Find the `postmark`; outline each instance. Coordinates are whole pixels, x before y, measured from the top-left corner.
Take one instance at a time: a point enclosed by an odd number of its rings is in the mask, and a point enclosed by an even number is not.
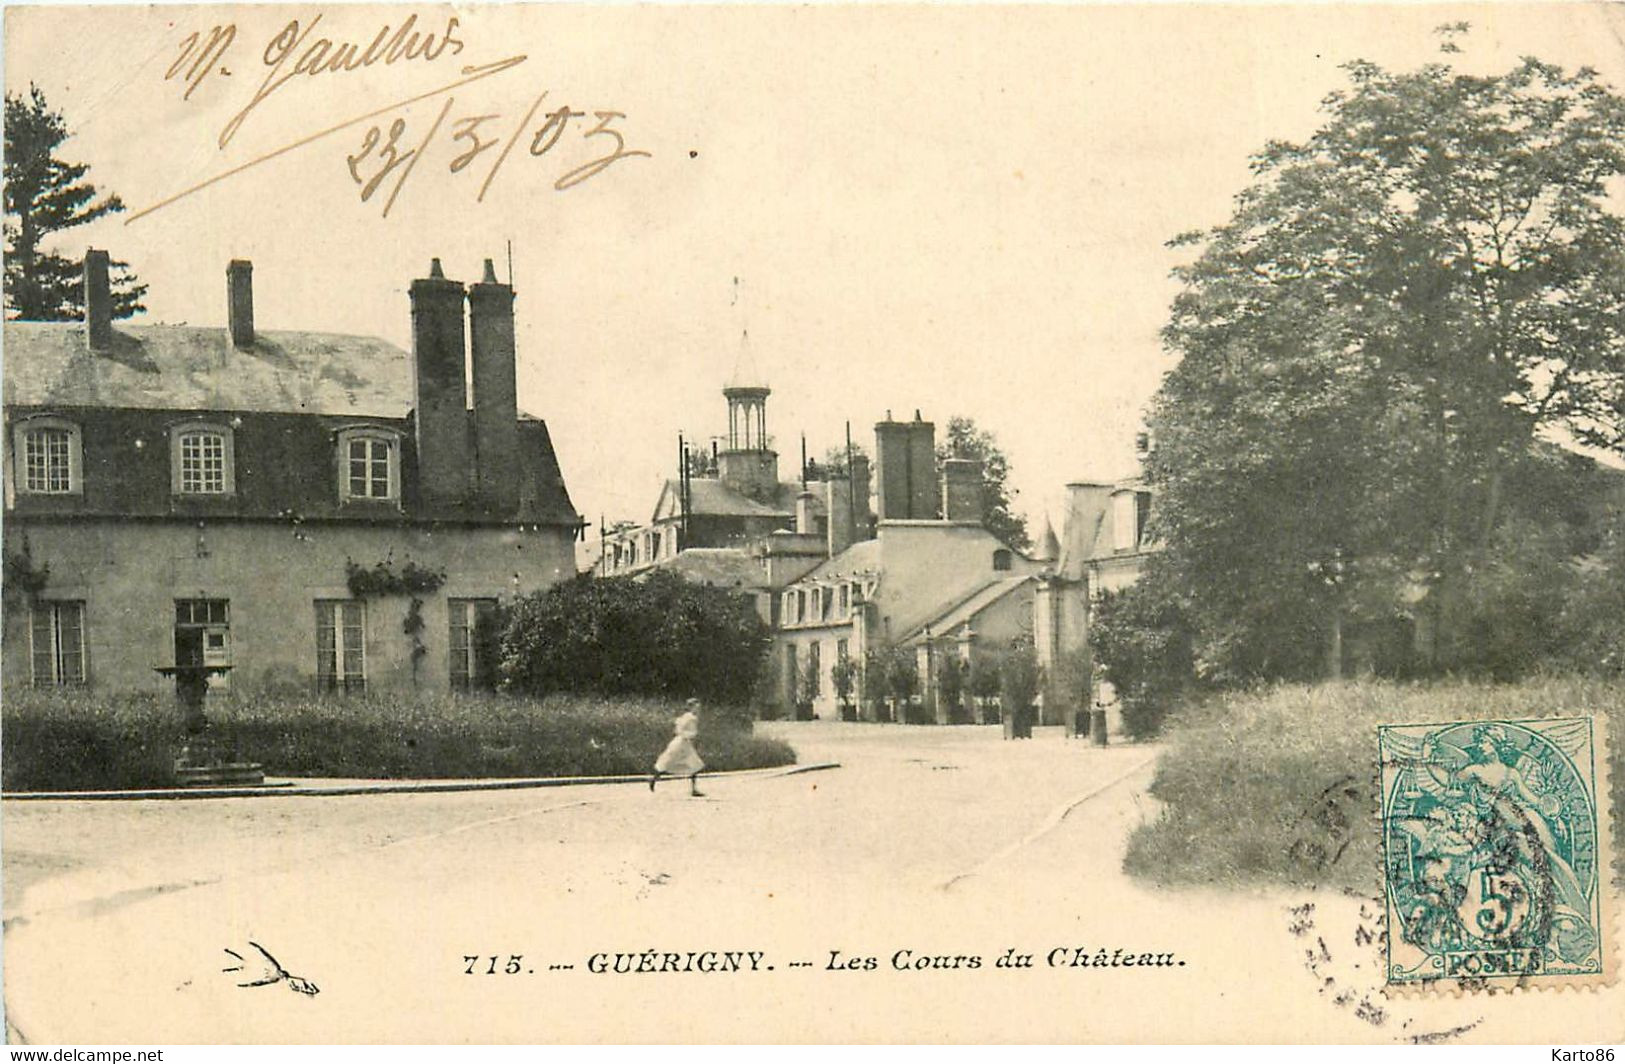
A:
[[[1383,880],[1388,930],[1386,981],[1389,988],[1506,989],[1547,985],[1608,983],[1617,975],[1617,948],[1610,904],[1606,754],[1600,718],[1577,716],[1530,720],[1488,720],[1379,727]]]

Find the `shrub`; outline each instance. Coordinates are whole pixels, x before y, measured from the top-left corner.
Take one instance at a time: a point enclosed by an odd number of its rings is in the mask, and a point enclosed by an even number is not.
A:
[[[584,576],[522,598],[510,609],[503,641],[502,670],[507,687],[534,697],[561,692],[666,698],[696,697],[708,703],[741,706],[750,703],[771,639],[748,597],[732,591],[692,584],[672,573],[657,571],[635,578],[596,579]]]
[[[1116,688],[1122,707],[1124,729],[1131,737],[1144,738],[1157,733],[1165,715],[1195,687],[1196,679],[1190,630],[1180,603],[1163,580],[1154,574],[1122,591],[1105,593],[1094,607],[1089,628],[1090,646],[1103,676]]]
[[[964,708],[966,664],[959,658],[955,644],[951,641],[944,641],[935,648],[937,696],[947,711],[947,719],[952,723],[961,723],[965,716]]]
[[[857,660],[849,655],[840,657],[831,669],[831,682],[838,700],[842,706],[850,705],[859,672]]]
[[[173,782],[173,764],[184,730],[181,712],[172,702],[151,694],[93,695],[79,689],[9,690],[0,706],[0,728],[6,752],[0,762],[0,784],[5,790],[116,789],[167,786]]]
[[[1556,660],[1558,666],[1577,673],[1625,679],[1625,514],[1616,514],[1607,536],[1597,551],[1581,560],[1576,566],[1578,585],[1564,602],[1558,620],[1561,635]]]
[[[1041,680],[1035,649],[1030,639],[1018,637],[1001,659],[999,670],[1003,708],[1007,714],[1026,710],[1032,706],[1037,696]]]
[[[670,739],[673,720],[686,706],[671,700],[602,698],[562,695],[536,700],[491,694],[421,697],[372,693],[366,695],[227,698],[209,704],[209,743],[263,764],[269,774],[297,776],[384,779],[642,774]],[[182,740],[179,712],[153,697],[24,691],[8,694],[3,710],[5,790],[88,790],[163,786],[172,782],[173,759]],[[702,707],[699,749],[711,770],[754,768],[794,763],[794,753],[785,743],[753,736],[749,720],[731,707]]]
[[[894,653],[893,648],[875,648],[866,651],[862,676],[862,688],[860,695],[864,703],[872,707],[875,719],[880,720],[889,719],[886,704],[888,698],[892,697],[892,664]]]

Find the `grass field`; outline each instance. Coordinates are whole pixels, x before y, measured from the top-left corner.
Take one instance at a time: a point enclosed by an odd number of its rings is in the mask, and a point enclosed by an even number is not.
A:
[[[685,707],[655,700],[609,699],[559,695],[541,701],[492,695],[420,697],[367,694],[357,696],[228,698],[210,704],[206,748],[236,759],[261,762],[269,775],[359,778],[484,778],[522,776],[622,775],[647,772],[672,733],[672,721]],[[8,693],[0,713],[5,791],[112,789],[169,785],[176,753],[186,740],[172,700],[97,692],[28,690]],[[792,764],[796,755],[786,743],[753,736],[750,720],[734,713],[702,711],[698,748],[712,771]]]
[[[1591,713],[1608,718],[1616,880],[1625,881],[1625,744],[1625,682],[1548,677],[1500,687],[1449,681],[1410,685],[1371,681],[1305,686],[1281,686],[1217,696],[1172,716],[1165,730],[1166,745],[1151,792],[1165,804],[1159,819],[1135,831],[1124,864],[1129,873],[1164,884],[1205,885],[1273,884],[1313,885],[1375,894],[1379,888],[1376,728],[1380,724]]]

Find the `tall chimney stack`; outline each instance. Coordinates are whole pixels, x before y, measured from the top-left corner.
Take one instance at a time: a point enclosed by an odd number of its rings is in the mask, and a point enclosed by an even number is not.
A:
[[[434,258],[428,277],[414,280],[410,286],[414,366],[415,424],[419,499],[428,507],[455,505],[466,500],[471,472],[467,404],[464,316],[465,291],[462,283],[445,278],[439,258]]]
[[[853,533],[854,541],[873,538],[873,515],[870,505],[871,473],[870,460],[865,456],[854,454],[850,463],[852,509],[854,514]]]
[[[912,516],[911,507],[912,494],[909,472],[909,446],[910,430],[906,423],[892,421],[889,410],[887,419],[875,424],[875,461],[878,480],[878,516],[881,521],[906,519]]]
[[[228,289],[228,323],[232,346],[238,349],[247,349],[252,347],[255,341],[252,283],[252,265],[249,260],[235,259],[229,262],[227,271]]]
[[[498,282],[491,259],[485,259],[482,281],[468,288],[473,385],[475,443],[478,459],[478,486],[482,502],[503,512],[517,509],[520,479],[518,475],[519,447],[516,387],[516,354],[513,288]]]
[[[982,463],[971,459],[954,458],[945,460],[943,464],[942,484],[943,514],[945,520],[956,522],[980,522],[982,514]]]
[[[107,251],[99,249],[87,249],[84,261],[84,302],[86,314],[86,330],[89,347],[94,350],[104,350],[112,345],[112,305],[109,275],[109,256]]]
[[[920,413],[917,409],[913,421],[909,426],[910,434],[908,454],[909,472],[909,483],[911,491],[910,516],[916,519],[929,520],[937,518],[942,504],[936,461],[934,423],[922,420]]]

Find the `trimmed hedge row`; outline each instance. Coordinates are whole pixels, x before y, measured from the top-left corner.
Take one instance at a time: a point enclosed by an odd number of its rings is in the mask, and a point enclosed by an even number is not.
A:
[[[356,696],[227,698],[210,704],[206,747],[229,758],[261,762],[270,775],[382,779],[618,775],[646,773],[672,733],[672,720],[685,706],[671,701],[559,695],[537,700],[497,695],[462,695],[431,698],[369,694]],[[172,782],[174,757],[188,742],[173,702],[150,695],[27,690],[8,693],[0,710],[0,740],[5,747],[0,782],[6,791],[119,789],[166,786]],[[749,719],[737,713],[702,708],[699,748],[711,770],[731,770],[792,764],[796,754],[786,743],[753,736]]]

